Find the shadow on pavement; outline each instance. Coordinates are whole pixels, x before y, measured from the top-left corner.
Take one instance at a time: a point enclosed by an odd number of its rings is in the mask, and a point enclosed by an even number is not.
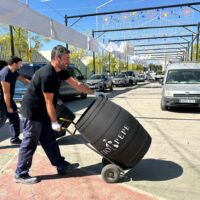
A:
[[[71,171],[70,170],[68,174],[62,175],[55,174],[47,175],[41,175],[37,176],[41,181],[45,180],[54,179],[58,179],[70,177],[82,177],[86,176],[99,175],[101,173],[102,165],[101,163],[97,163],[97,164],[92,165],[76,169],[76,170]]]
[[[141,160],[134,168],[130,170],[126,173],[124,178],[122,178],[121,182],[134,181],[164,181],[176,178],[182,175],[183,171],[183,168],[179,165],[171,161],[160,160],[152,159],[143,159],[145,160]]]
[[[200,114],[200,108],[190,107],[179,107],[175,108],[172,108],[166,111],[180,113],[197,114]]]
[[[183,168],[179,165],[171,161],[158,160],[152,159],[145,159],[141,161],[140,161],[135,168],[128,171],[125,174],[120,180],[119,182],[124,183],[122,182],[137,181],[164,181],[176,178],[180,176],[183,172]],[[96,164],[80,168],[76,170],[72,171],[65,175],[59,175],[55,174],[47,175],[42,175],[36,176],[41,180],[58,179],[70,177],[80,177],[96,175],[100,175],[101,173],[102,167],[102,163],[98,163]]]
[[[8,123],[5,123],[0,129],[0,142],[1,142],[8,139],[10,137]]]

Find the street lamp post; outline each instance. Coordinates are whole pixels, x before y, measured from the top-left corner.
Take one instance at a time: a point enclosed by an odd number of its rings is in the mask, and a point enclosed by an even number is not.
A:
[[[27,40],[28,44],[28,60],[31,64],[32,60],[32,55],[31,42],[30,33],[28,30],[27,34],[28,34],[27,38],[28,36],[28,42]],[[26,4],[28,8],[29,6],[29,0],[26,0]]]
[[[96,8],[96,13],[97,14],[99,9],[105,6],[113,1],[114,0],[110,0],[106,2],[105,3],[100,5],[97,7]],[[96,30],[98,30],[98,17],[96,14],[96,26]],[[103,65],[101,68],[101,72],[103,72]],[[104,39],[103,38],[103,40],[104,40]],[[103,52],[102,51],[102,53],[103,53]]]

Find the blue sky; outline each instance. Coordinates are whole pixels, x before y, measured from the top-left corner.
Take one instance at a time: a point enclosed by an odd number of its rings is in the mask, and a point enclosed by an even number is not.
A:
[[[81,19],[80,21],[71,27],[76,30],[85,34],[90,35],[92,30],[99,29],[111,29],[124,28],[144,26],[154,26],[171,25],[191,23],[198,23],[200,17],[200,13],[188,8],[184,7],[185,8],[179,8],[159,10],[154,10],[146,12],[131,13],[117,14],[119,15],[99,16],[98,19],[98,24],[96,24],[96,17],[89,17]],[[110,0],[45,0],[29,0],[29,7],[34,10],[39,12],[63,24],[64,24],[64,16],[66,15],[70,16],[91,13],[95,13],[97,7]],[[168,5],[181,3],[198,2],[198,0],[175,0],[177,1],[171,0],[125,0],[113,0],[113,1],[102,7],[97,12],[102,12],[122,10],[138,8],[150,7],[155,6]],[[111,39],[123,39],[130,38],[159,36],[166,35],[191,34],[190,32],[182,28],[176,29],[161,29],[137,31],[128,31],[111,33],[107,33],[99,37],[99,41],[103,41],[107,43]],[[43,50],[51,49],[55,44],[59,43],[57,40],[52,42],[44,45]],[[151,40],[152,41],[135,41],[134,44],[155,43],[159,40]],[[180,38],[178,39],[170,39],[170,42],[175,42],[180,41]],[[77,19],[70,19],[68,23],[71,24]],[[196,6],[194,7],[200,10],[200,6]],[[196,32],[196,28],[192,28],[190,29]],[[167,40],[160,40],[161,43]],[[21,0],[21,2],[26,2],[26,0]],[[185,42],[182,38],[181,41]]]

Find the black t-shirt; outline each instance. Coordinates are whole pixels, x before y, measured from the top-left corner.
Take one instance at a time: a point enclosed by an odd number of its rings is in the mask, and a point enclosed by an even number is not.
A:
[[[11,106],[12,106],[16,104],[12,104],[14,103],[13,98],[15,91],[15,86],[17,78],[19,75],[19,74],[16,70],[15,72],[11,72],[11,70],[7,67],[9,66],[5,66],[0,72],[0,81],[4,81],[10,83],[10,96]],[[3,92],[1,87],[0,85],[1,90],[0,88],[1,92],[1,97],[5,96],[3,94]],[[2,97],[3,103],[5,103],[4,101],[4,97],[3,99]],[[13,109],[16,109],[15,106],[14,107]]]
[[[57,99],[58,97],[61,80],[67,80],[70,76],[66,70],[61,71],[57,73],[54,68],[50,65],[46,65],[37,71],[36,72],[32,78],[31,82],[23,98],[22,103],[22,116],[26,118],[35,121],[46,121],[50,120],[46,109],[46,105],[43,93],[54,93],[54,97],[53,102],[55,107],[56,105]]]

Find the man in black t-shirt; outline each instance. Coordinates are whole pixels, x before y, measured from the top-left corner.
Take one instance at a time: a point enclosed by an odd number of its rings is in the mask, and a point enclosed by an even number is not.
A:
[[[22,60],[16,56],[12,56],[8,61],[8,65],[2,68],[0,72],[1,93],[1,108],[6,110],[8,119],[9,119],[10,124],[9,128],[10,134],[10,142],[13,144],[20,144],[21,140],[19,139],[20,129],[20,123],[19,116],[17,112],[17,107],[13,99],[13,98],[15,91],[15,86],[16,80],[18,80],[26,84],[28,84],[30,81],[19,75],[17,71],[20,68]]]
[[[51,53],[51,64],[45,66],[40,69],[36,72],[32,78],[31,82],[23,98],[22,103],[23,129],[24,137],[21,144],[19,154],[17,167],[15,177],[15,181],[18,183],[27,183],[31,184],[39,182],[38,181],[37,177],[31,177],[29,174],[29,170],[31,166],[32,162],[32,158],[37,146],[39,140],[52,165],[56,167],[58,174],[64,174],[67,170],[71,170],[77,168],[78,164],[71,164],[65,160],[61,155],[59,147],[55,137],[54,130],[60,131],[61,125],[57,121],[56,111],[55,108],[57,100],[61,80],[65,80],[69,84],[76,89],[88,94],[93,94],[93,91],[82,83],[78,81],[69,75],[67,71],[65,70],[70,61],[69,52],[65,47],[59,45],[54,47]]]

